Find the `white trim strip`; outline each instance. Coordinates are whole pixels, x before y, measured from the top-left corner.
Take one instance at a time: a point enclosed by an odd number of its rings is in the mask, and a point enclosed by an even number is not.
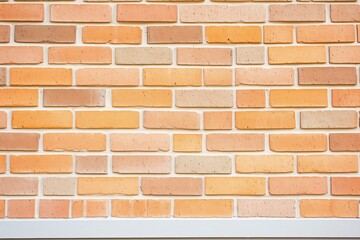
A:
[[[164,238],[187,237],[195,238],[200,237],[307,237],[360,237],[360,220],[350,219],[260,219],[100,219],[78,219],[58,220],[52,219],[50,220],[0,220],[0,238]]]

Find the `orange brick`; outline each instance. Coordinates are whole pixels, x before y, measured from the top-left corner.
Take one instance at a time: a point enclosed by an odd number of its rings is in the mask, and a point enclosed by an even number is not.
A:
[[[115,63],[118,65],[171,65],[173,60],[173,52],[171,48],[165,47],[123,47],[115,49]]]
[[[115,199],[111,201],[112,207],[112,217],[137,217],[162,218],[171,216],[171,200],[145,199],[137,199],[131,200],[119,199]]]
[[[10,68],[10,85],[13,86],[68,86],[72,85],[72,69],[68,68]]]
[[[330,63],[360,63],[360,46],[331,46],[330,45],[329,50]]]
[[[47,177],[43,178],[43,195],[46,196],[74,196],[76,193],[76,178],[72,177]]]
[[[116,194],[127,195],[138,195],[139,181],[138,177],[80,177],[77,184],[78,190],[78,195],[112,195]]]
[[[72,200],[71,203],[71,217],[74,218],[79,218],[84,216],[84,200]]]
[[[238,213],[238,217],[265,217],[282,218],[286,217],[287,218],[292,218],[296,217],[296,211],[295,200],[285,199],[237,199]]]
[[[44,58],[43,53],[43,47],[35,46],[0,46],[0,52],[2,53],[0,56],[0,64],[36,64],[43,63]]]
[[[174,199],[174,217],[178,217],[182,218],[187,217],[195,218],[208,217],[206,218],[215,217],[233,217],[233,212],[234,204],[232,199]]]
[[[162,86],[166,87],[187,86],[202,86],[202,70],[199,68],[145,68],[143,72],[143,86]]]
[[[232,162],[229,156],[206,156],[185,155],[181,156],[177,156],[175,160],[175,173],[198,174],[218,174],[216,173],[222,174],[227,173],[227,174],[231,173],[231,168]]]
[[[228,130],[232,129],[232,112],[228,111],[218,111],[214,112],[213,111],[209,112],[205,112],[203,113],[204,125],[204,129],[207,130]]]
[[[197,89],[195,90],[175,90],[175,105],[178,107],[205,107],[220,108],[233,107],[233,90],[202,90]]]
[[[170,147],[170,138],[168,134],[157,134],[151,133],[153,134],[139,133],[112,133],[110,136],[110,147],[111,151],[134,152],[132,151],[145,152],[154,152],[161,151],[165,152],[169,151]]]
[[[345,110],[341,111],[333,111],[330,110],[326,111],[304,111],[300,112],[301,129],[345,129],[357,128],[359,124],[359,120],[358,115],[356,111]]]
[[[250,152],[260,151],[264,151],[265,145],[265,139],[263,134],[224,134],[221,133],[217,134],[206,134],[206,146],[208,151],[233,152],[252,151]]]
[[[105,97],[106,91],[103,89],[43,89],[43,105],[46,107],[83,107],[81,106],[90,107],[101,107],[105,106]]]
[[[202,135],[200,134],[174,134],[173,137],[173,151],[176,152],[201,152],[202,150]]]
[[[324,4],[310,4],[312,5],[306,4],[281,4],[277,5],[269,5],[269,21],[272,22],[325,22],[326,18],[326,10]]]
[[[236,50],[236,64],[241,65],[261,65],[265,63],[265,49],[263,46],[259,46],[253,47],[243,46],[245,47],[237,47]]]
[[[284,26],[286,25],[280,26],[282,25],[278,26],[268,25],[269,26],[264,26],[264,43],[268,44],[289,43],[293,43],[293,26]]]
[[[0,155],[0,174],[5,173],[6,173],[6,164],[7,166],[6,161],[6,155]]]
[[[301,199],[300,202],[300,216],[308,218],[358,218],[359,214],[359,204],[358,200],[334,199]]]
[[[327,177],[269,177],[269,191],[270,195],[322,195],[326,194],[328,190],[327,187],[328,182]]]
[[[64,200],[40,199],[39,208],[39,217],[42,218],[69,218],[70,206],[70,200]]]
[[[330,10],[330,17],[332,22],[359,22],[360,20],[360,6],[357,4],[332,4]]]
[[[184,43],[202,43],[203,36],[202,31],[202,26],[147,26],[147,35],[148,43],[152,44],[156,44],[160,43],[162,44],[171,43],[176,43],[180,44]]]
[[[233,76],[233,70],[229,68],[204,68],[203,75],[204,81],[204,85],[207,86],[232,86],[233,84],[233,79],[232,74]]]
[[[236,93],[236,104],[238,108],[264,108],[266,103],[266,95],[265,90],[257,90],[248,89],[244,90],[237,90]]]
[[[330,146],[330,150],[333,152],[342,152],[340,151],[349,152],[355,152],[360,151],[360,134],[358,133],[330,133],[329,136]]]
[[[40,22],[44,21],[44,4],[16,4],[2,3],[4,4],[0,4],[0,21],[22,22]]]
[[[208,43],[261,43],[262,39],[262,31],[260,26],[207,26],[205,28],[206,34],[206,38]]]
[[[253,195],[260,196],[265,195],[265,183],[266,181],[264,177],[205,177],[205,194],[208,195]]]
[[[255,85],[276,86],[290,86],[294,84],[294,70],[291,68],[236,68],[236,85]]]
[[[112,18],[111,6],[106,4],[50,4],[50,21],[53,22],[84,23],[82,22],[103,23],[110,23]]]
[[[4,200],[0,200],[0,219],[1,219],[5,218],[6,206],[6,201]]]
[[[154,173],[158,174],[165,173],[170,173],[171,169],[171,156],[155,155],[124,155],[116,156],[116,155],[112,157],[112,171],[115,173],[129,173],[134,174],[139,173],[137,174],[144,173],[142,174],[149,173]]]
[[[10,155],[10,172],[13,173],[72,173],[72,155]]]
[[[178,16],[178,10],[176,5],[155,4],[117,4],[117,21],[120,22],[177,22]]]
[[[38,178],[32,177],[1,177],[0,180],[0,195],[5,196],[34,196],[38,195]]]
[[[360,89],[333,89],[332,92],[332,106],[335,107],[360,107]]]
[[[4,111],[0,111],[0,129],[3,129],[7,127],[7,113]]]
[[[196,65],[217,66],[228,66],[232,65],[232,48],[177,48],[177,65]]]
[[[247,130],[254,129],[295,129],[295,113],[292,111],[241,111],[235,113],[235,127],[238,129],[249,129]]]
[[[306,26],[297,26],[296,29],[297,42],[300,43],[350,43],[355,41],[355,31],[354,26],[350,25],[310,25]]]
[[[326,151],[328,147],[327,138],[326,134],[271,134],[269,139],[270,143],[270,150],[277,152],[322,152]]]
[[[112,106],[115,107],[172,107],[172,90],[156,89],[112,89]]]
[[[142,31],[140,27],[122,26],[86,26],[82,28],[82,41],[85,43],[102,43],[123,44],[141,44],[142,38]]]
[[[108,201],[106,200],[86,200],[86,217],[90,218],[101,217],[107,217],[108,215]]]
[[[354,155],[301,155],[297,157],[297,168],[299,173],[354,173],[358,172],[358,156]]]
[[[196,130],[200,130],[200,114],[196,112],[174,111],[143,111],[143,127],[149,129],[175,129]]]
[[[110,129],[114,128],[125,129],[134,129],[139,128],[139,119],[140,117],[139,112],[135,111],[76,111],[76,128],[85,129]]]
[[[143,195],[171,195],[175,196],[179,195],[194,196],[198,196],[202,195],[202,178],[180,177],[143,177],[141,183],[141,188]]]
[[[43,128],[48,129],[67,129],[72,128],[72,120],[73,122],[72,112],[67,110],[61,111],[46,111],[41,110],[37,111],[12,111],[12,129],[41,129]]]
[[[0,106],[3,107],[34,107],[38,106],[38,89],[32,89],[10,88],[0,88]]]
[[[108,157],[106,156],[98,155],[94,155],[82,156],[78,155],[77,157],[76,155],[76,171],[74,171],[78,174],[106,174],[108,171]]]
[[[34,218],[35,216],[35,200],[33,199],[18,199],[16,200],[12,199],[7,201],[7,209],[8,207],[7,216],[9,218]]]
[[[331,180],[331,194],[334,195],[347,196],[345,195],[354,196],[359,196],[360,194],[360,178],[358,177],[332,177]]]
[[[236,172],[239,173],[289,173],[294,171],[294,157],[291,155],[236,155]]]
[[[97,47],[93,46],[89,47],[77,46],[70,46],[64,47],[66,46],[56,47],[53,46],[48,48],[48,60],[49,64],[103,64],[101,65],[108,64],[112,64],[112,52],[111,48],[107,47]]]
[[[76,39],[76,26],[62,26],[40,25],[16,25],[14,33],[14,41],[21,43],[75,43]]]
[[[311,108],[318,107],[327,107],[328,103],[327,94],[327,89],[270,89],[270,106],[273,107],[313,107]]]
[[[6,132],[2,132],[4,133],[0,133],[0,150],[5,151],[37,151],[39,147],[39,144],[40,134],[32,133],[22,133]]]
[[[6,85],[7,77],[7,72],[6,68],[2,67],[0,67],[0,86],[2,86]]]
[[[8,43],[10,40],[10,26],[8,25],[0,25],[0,43]]]
[[[298,68],[299,85],[354,85],[358,82],[357,75],[355,67],[312,67],[302,68]]]
[[[80,86],[139,86],[139,70],[135,68],[84,68],[76,70],[76,84]]]
[[[283,47],[269,47],[268,52],[269,64],[295,64],[326,63],[326,46],[285,46],[287,47],[281,46]]]
[[[45,133],[43,136],[43,143],[44,151],[104,151],[106,148],[106,135],[99,133]]]

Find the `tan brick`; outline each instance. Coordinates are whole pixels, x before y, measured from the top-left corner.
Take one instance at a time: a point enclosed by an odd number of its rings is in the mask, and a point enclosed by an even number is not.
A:
[[[182,196],[180,195],[189,196],[198,196],[202,195],[203,190],[202,189],[202,178],[180,177],[143,177],[141,183],[141,188],[143,195],[163,195]]]
[[[286,4],[282,5],[269,5],[269,21],[272,22],[325,22],[326,18],[326,10],[324,4]]]
[[[100,64],[98,65],[111,64],[112,62],[112,49],[109,47],[85,46],[67,46],[55,47],[53,46],[48,48],[48,60],[49,64]]]
[[[296,209],[295,200],[285,199],[238,199],[237,202],[238,213],[238,217],[262,217],[283,218],[292,218],[296,217]]]
[[[78,195],[112,195],[116,194],[127,195],[137,195],[139,191],[139,177],[79,177],[78,180],[77,187]]]
[[[207,26],[205,28],[206,34],[206,38],[208,43],[261,43],[262,39],[262,31],[260,26]]]
[[[50,21],[53,22],[81,23],[85,22],[100,23],[110,23],[112,18],[111,6],[106,4],[50,4]]]
[[[296,29],[297,42],[300,43],[350,43],[355,41],[355,35],[354,26],[350,25],[309,25],[305,26],[297,26]]]
[[[355,67],[310,67],[304,68],[300,67],[298,69],[299,85],[355,85],[358,81],[357,75]]]
[[[137,174],[135,173],[141,174],[154,173],[159,174],[170,173],[171,169],[171,156],[155,155],[116,155],[112,157],[112,171],[115,173],[130,173]]]
[[[300,107],[302,108],[307,107],[315,108],[313,107],[327,107],[328,103],[327,94],[327,89],[270,89],[270,107]]]
[[[10,41],[10,25],[0,25],[0,43],[9,43]]]
[[[323,195],[328,192],[327,185],[327,177],[269,177],[269,191],[270,195]]]
[[[309,64],[322,63],[326,63],[326,46],[288,46],[274,47],[268,47],[268,56],[269,64]]]
[[[265,58],[265,48],[263,47],[237,47],[236,50],[236,64],[241,65],[261,65],[265,63],[264,56]]]
[[[332,111],[304,111],[300,112],[300,121],[302,129],[333,129],[337,128],[342,129],[349,129],[358,127],[359,121],[358,115],[356,111],[345,111],[347,110],[339,111]]]
[[[143,127],[147,129],[175,129],[196,130],[200,130],[200,114],[196,112],[174,111],[143,111]]]
[[[179,174],[231,174],[231,168],[232,162],[229,156],[202,156],[194,155],[188,156],[182,155],[184,156],[177,156],[175,159],[175,172]]]
[[[174,134],[173,137],[173,151],[176,152],[201,152],[202,150],[202,135],[200,134]]]
[[[135,68],[84,68],[76,70],[76,84],[80,86],[139,86],[139,70]]]
[[[2,67],[0,67],[0,86],[2,86],[6,85],[7,77],[7,72],[6,68]]]
[[[12,199],[7,201],[7,209],[8,207],[7,213],[7,217],[10,218],[34,218],[35,216],[35,200],[33,199]]]
[[[284,43],[282,44],[289,43],[293,43],[293,26],[283,25],[278,26],[274,25],[267,25],[269,26],[264,26],[264,43],[269,44],[273,44]]]
[[[78,174],[104,174],[108,173],[108,157],[103,155],[89,155],[85,156],[79,155],[77,156],[76,157],[76,167],[75,172]]]
[[[255,195],[260,196],[265,195],[265,183],[266,181],[264,177],[205,177],[205,195]]]
[[[101,107],[105,106],[105,95],[106,93],[104,89],[43,89],[43,105],[46,107],[83,107],[81,106],[88,107]]]
[[[76,26],[62,26],[40,25],[16,25],[14,33],[14,41],[21,43],[75,43],[76,39]]]
[[[170,147],[170,138],[168,134],[160,134],[126,133],[112,133],[110,136],[110,147],[111,151],[130,152],[134,151],[143,152],[154,152],[161,151],[165,152],[169,151]]]
[[[41,128],[48,129],[67,129],[72,128],[72,120],[73,122],[72,112],[67,110],[61,111],[49,111],[40,110],[36,111],[12,111],[12,128],[15,129],[43,129]]]
[[[10,85],[13,86],[72,86],[72,69],[68,68],[10,68]]]
[[[63,200],[58,199],[54,200],[50,199],[40,199],[39,206],[39,218],[69,218],[70,208],[70,200]]]
[[[85,129],[134,129],[139,128],[140,114],[136,111],[76,111],[76,128]]]
[[[346,152],[356,152],[360,151],[360,134],[358,133],[330,133],[329,136],[330,146],[330,150],[333,152],[339,152],[343,151]]]
[[[74,218],[79,218],[84,216],[84,200],[72,200],[71,203],[71,217]]]
[[[335,107],[360,107],[360,89],[333,89],[332,92],[332,106]]]
[[[175,103],[176,107],[207,107],[220,108],[233,107],[233,90],[211,90],[207,89],[205,90],[175,90]]]
[[[358,177],[331,177],[331,193],[332,195],[341,196],[347,196],[345,195],[354,196],[360,196],[360,178]]]
[[[108,217],[108,209],[109,207],[108,200],[102,200],[95,199],[91,200],[86,200],[86,217],[90,218],[103,217]]]
[[[44,59],[43,52],[43,47],[37,46],[0,46],[0,53],[1,51],[0,60],[0,64],[38,64],[43,63]],[[0,7],[0,12],[1,10],[1,5]]]
[[[172,49],[165,47],[124,47],[120,48],[115,48],[115,63],[119,65],[134,65],[132,64],[141,65],[168,65],[172,64]]]
[[[172,107],[172,90],[156,89],[112,89],[112,106],[115,107]]]
[[[235,113],[235,127],[238,129],[248,130],[253,129],[295,129],[295,113],[292,111],[241,111]]]
[[[358,156],[354,155],[299,155],[297,158],[297,168],[299,173],[354,173],[358,172]]]
[[[236,104],[238,108],[264,108],[266,104],[266,94],[265,90],[257,90],[248,89],[244,90],[237,90],[236,93]]]
[[[237,133],[229,134],[224,134],[221,133],[217,134],[206,134],[206,146],[208,151],[233,152],[251,151],[252,152],[260,151],[264,151],[264,144],[265,139],[263,134],[235,134]]]
[[[359,22],[360,20],[360,6],[357,4],[332,4],[330,10],[330,17],[332,22]]]
[[[329,49],[329,54],[330,60],[329,58],[330,63],[360,63],[360,46],[330,46]]]
[[[236,68],[236,85],[251,85],[280,86],[284,85],[285,86],[290,86],[294,84],[294,70],[291,68],[275,68]]]
[[[142,31],[140,27],[126,26],[84,26],[82,29],[82,41],[85,43],[102,43],[123,44],[141,44],[142,40]]]
[[[43,178],[43,195],[46,196],[74,196],[76,192],[76,178],[72,177],[47,177]]]
[[[111,212],[112,217],[136,217],[138,218],[141,217],[158,218],[171,217],[171,200],[147,199],[135,199],[133,200],[117,199],[112,201],[112,214]]]
[[[233,212],[234,204],[232,199],[174,199],[174,217],[185,218],[213,218],[222,217],[220,218],[227,217],[233,217]]]
[[[327,138],[326,134],[270,134],[269,140],[270,142],[270,150],[277,152],[322,152],[326,151],[328,147]]]
[[[3,174],[1,173],[6,173],[7,165],[7,159],[6,155],[0,155],[0,173]]]
[[[218,111],[214,112],[213,111],[209,112],[205,112],[203,113],[204,125],[204,129],[207,130],[228,130],[232,129],[232,112],[228,111]]]
[[[10,173],[34,173],[36,174],[43,173],[49,174],[50,173],[72,173],[72,155],[40,155],[10,155]]]
[[[301,199],[300,202],[300,216],[310,218],[358,218],[359,214],[359,204],[358,200],[334,199]]]
[[[207,86],[232,86],[233,84],[233,70],[230,68],[204,68],[203,75],[204,81],[204,85]]]
[[[4,111],[0,111],[0,129],[5,129],[7,126],[7,113]]]
[[[187,86],[202,86],[202,70],[199,68],[145,68],[143,71],[143,86],[162,86],[166,87]]]
[[[236,165],[236,172],[239,173],[289,173],[294,171],[294,157],[291,155],[236,155],[235,161]]]
[[[156,44],[160,43],[164,44],[169,43],[170,44],[176,43],[180,44],[184,43],[202,43],[203,36],[202,31],[202,26],[147,26],[147,37],[148,43],[152,44]]]
[[[0,195],[3,196],[36,196],[38,193],[38,178],[34,177],[0,177]]]
[[[3,132],[1,133],[0,134],[0,150],[3,151],[37,151],[39,147],[39,143],[40,135],[41,134],[33,133]]]
[[[201,47],[203,48],[177,48],[177,65],[195,65],[216,66],[228,66],[232,65],[232,48],[207,48]]]
[[[6,207],[5,203],[7,202],[4,200],[0,200],[0,219],[6,218],[5,217]]]
[[[17,4],[2,3],[4,4],[0,4],[0,21],[22,22],[40,22],[44,21],[44,4],[27,4],[29,3],[23,4]]]
[[[118,22],[177,22],[178,16],[178,10],[176,5],[156,4],[117,4],[117,14],[116,18]]]

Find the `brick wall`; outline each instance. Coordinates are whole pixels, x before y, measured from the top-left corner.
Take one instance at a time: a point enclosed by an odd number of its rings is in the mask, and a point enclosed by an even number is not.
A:
[[[360,86],[359,81],[360,45],[360,5],[354,0],[298,0],[260,0],[245,2],[241,0],[182,0],[114,1],[100,0],[52,1],[0,1],[0,218],[165,217],[222,217],[359,218],[360,175],[359,171],[360,134],[359,129]]]

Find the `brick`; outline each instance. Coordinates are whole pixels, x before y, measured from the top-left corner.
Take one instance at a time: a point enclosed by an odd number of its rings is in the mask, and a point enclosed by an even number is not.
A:
[[[15,129],[67,129],[72,128],[72,120],[73,122],[72,112],[67,110],[61,111],[49,111],[40,110],[36,111],[12,111],[12,128]]]
[[[34,173],[36,174],[43,173],[49,174],[50,173],[72,173],[72,155],[40,155],[10,155],[10,173]]]
[[[324,46],[285,46],[280,47],[269,47],[268,52],[269,64],[305,64],[326,63],[326,47]]]
[[[354,196],[359,196],[360,194],[360,178],[358,177],[331,177],[331,193],[332,195],[341,196],[347,196],[345,195]]]
[[[174,111],[143,111],[143,127],[147,129],[174,129],[195,130],[200,130],[200,114],[196,112]]]
[[[32,177],[0,177],[0,195],[5,196],[36,196],[38,193],[38,178]]]
[[[38,106],[38,89],[34,89],[8,88],[0,88],[0,106],[3,107],[33,107]]]
[[[335,4],[337,5],[332,4],[330,10],[330,17],[332,22],[360,22],[360,6],[357,4]]]
[[[15,42],[22,43],[75,43],[76,39],[76,26],[62,26],[40,25],[15,25],[14,38]]]
[[[251,151],[249,152],[264,151],[264,143],[265,139],[263,134],[235,134],[237,133],[229,134],[224,134],[221,133],[217,134],[206,134],[206,146],[208,151],[231,152],[236,152]]]
[[[250,89],[246,90],[237,90],[236,93],[236,106],[239,108],[264,108],[266,104],[266,94],[265,90],[255,90]]]
[[[173,151],[176,152],[201,152],[202,150],[202,135],[200,134],[174,134],[173,137]]]
[[[5,173],[6,173],[7,165],[6,160],[7,162],[7,158],[6,155],[0,155],[0,174]]]
[[[294,171],[294,157],[291,155],[236,155],[235,161],[236,165],[236,172],[239,173],[290,173]]]
[[[79,218],[84,216],[84,200],[72,200],[71,203],[71,217],[74,218]]]
[[[233,217],[234,204],[232,199],[174,199],[174,217],[183,218],[213,218],[222,217],[220,218],[229,217]]]
[[[5,129],[7,126],[7,113],[4,111],[0,111],[0,129]]]
[[[263,47],[237,47],[236,50],[236,64],[241,65],[261,65],[265,63],[264,56],[265,58],[265,48]]]
[[[101,107],[105,106],[105,95],[106,93],[104,89],[43,89],[43,106],[48,107]]]
[[[0,25],[0,43],[9,43],[10,41],[10,26],[8,25]]]
[[[184,5],[180,7],[180,19],[182,23],[232,23],[245,22],[243,23],[257,22],[261,23],[266,21],[266,14],[265,7],[260,5],[224,5]]]
[[[139,128],[140,114],[136,111],[76,111],[76,128],[85,129],[134,129]]]
[[[306,26],[297,26],[296,29],[297,42],[300,43],[350,43],[355,41],[355,35],[354,26],[348,25],[310,25]]]
[[[295,113],[292,111],[241,111],[239,112],[235,112],[235,128],[245,130],[258,129],[295,129]]]
[[[278,26],[268,25],[269,26],[264,26],[264,43],[269,44],[277,44],[282,43],[284,44],[289,43],[293,43],[293,26],[287,25],[282,25]]]
[[[43,178],[43,195],[46,196],[74,196],[76,192],[76,178],[72,177],[47,177]]]
[[[106,135],[99,133],[45,133],[43,136],[43,143],[44,151],[102,151],[106,150]]]
[[[76,84],[79,86],[139,86],[139,70],[135,68],[84,68],[76,70]]]
[[[294,70],[291,68],[267,68],[252,67],[248,68],[236,68],[236,85],[254,85],[275,86],[292,86],[294,83]]]
[[[101,200],[95,199],[93,200],[86,200],[86,217],[92,218],[99,217],[107,217],[108,215],[108,208],[109,208],[107,200]]]
[[[43,47],[33,46],[0,46],[0,52],[2,53],[0,56],[0,64],[36,64],[43,63]]]
[[[5,200],[0,200],[0,219],[6,218],[5,217],[6,208],[6,204]]]
[[[17,133],[11,132],[2,132],[4,133],[0,133],[0,150],[3,151],[37,151],[39,147],[39,142],[40,134],[34,133],[23,133],[15,132]]]
[[[175,172],[178,174],[231,174],[231,168],[232,162],[230,156],[202,156],[194,155],[190,156],[184,155],[182,156],[177,156],[175,159]]]
[[[13,86],[72,86],[72,69],[68,68],[10,68],[10,85]]]
[[[155,195],[162,196],[160,195],[168,196],[166,195],[179,196],[198,196],[202,195],[203,190],[202,189],[203,185],[202,178],[180,177],[143,177],[141,183],[141,188],[143,195]]]
[[[342,63],[360,63],[360,46],[330,46],[329,49],[329,62],[332,63]]]
[[[277,152],[322,152],[326,151],[328,147],[327,138],[326,134],[270,134],[269,140],[270,142],[270,150]]]
[[[360,107],[360,89],[333,89],[332,92],[332,106],[335,107]]]
[[[171,216],[171,200],[149,199],[136,199],[132,200],[124,199],[115,199],[111,201],[112,207],[112,214],[111,212],[112,217],[131,218],[147,217],[150,218],[162,218]]]
[[[232,74],[233,76],[233,70],[230,68],[204,68],[203,72],[204,84],[206,86],[232,86],[233,84],[233,79]]]
[[[202,26],[147,26],[147,39],[148,43],[153,44],[175,44],[175,43],[179,44],[202,43],[203,36],[202,31]]]
[[[205,177],[205,195],[238,195],[261,196],[265,195],[265,183],[266,181],[264,177]]]
[[[106,4],[50,4],[50,21],[53,22],[79,23],[87,22],[96,23],[110,23],[112,18],[111,6]]]
[[[35,216],[35,200],[33,199],[11,199],[7,201],[7,209],[8,207],[7,216],[9,218],[34,218]]]
[[[40,199],[39,206],[39,218],[69,218],[70,200],[62,200],[58,199],[54,200],[50,199]]]
[[[310,67],[304,68],[300,67],[298,69],[299,85],[355,85],[357,82],[357,75],[355,67]]]
[[[330,151],[335,152],[342,152],[340,151],[349,152],[356,152],[360,151],[360,134],[358,133],[333,133],[329,134],[330,147]]]
[[[169,151],[170,147],[170,138],[168,134],[158,134],[128,133],[112,133],[110,136],[110,147],[111,151],[130,152],[136,151],[139,152],[156,152],[160,151],[165,152]]]
[[[358,156],[354,155],[298,155],[297,158],[297,168],[299,173],[358,173]]]
[[[4,4],[0,4],[0,21],[22,22],[40,22],[44,21],[44,4],[16,4],[2,3]]]
[[[112,62],[112,52],[111,48],[107,47],[83,46],[67,46],[55,47],[53,46],[48,48],[48,60],[49,64],[100,64],[98,65],[111,64]]]
[[[309,107],[313,108],[318,107],[327,107],[328,103],[327,94],[327,89],[270,89],[270,106],[273,107],[302,107],[300,108]]]
[[[176,107],[201,107],[222,108],[233,107],[233,90],[175,90],[175,103]]]
[[[334,199],[301,199],[300,202],[300,216],[307,218],[358,218],[359,214],[359,204],[358,200]]]
[[[232,65],[232,48],[207,48],[201,47],[203,48],[177,48],[177,65],[195,65],[216,66],[228,66]]]
[[[112,195],[116,194],[127,195],[137,195],[139,190],[138,191],[139,185],[139,181],[138,177],[80,177],[77,184],[78,190],[78,195]]]
[[[77,156],[76,157],[76,167],[75,172],[78,174],[104,174],[108,173],[108,157],[103,155],[91,155],[83,156],[79,155]]]
[[[112,106],[115,107],[172,107],[172,90],[158,89],[112,89]]]
[[[157,5],[149,4],[117,4],[117,14],[116,18],[118,22],[177,22],[178,16],[178,10],[176,5],[156,4]]]
[[[269,191],[270,195],[323,195],[328,192],[327,185],[327,177],[269,177]]]
[[[202,70],[199,68],[145,68],[143,71],[143,86],[162,86],[166,87],[187,86],[202,86]]]
[[[205,112],[203,113],[204,125],[203,125],[205,130],[231,130],[232,128],[232,112],[228,111],[218,111],[214,112],[213,111],[209,112]]]
[[[326,10],[324,4],[286,4],[282,5],[269,5],[269,21],[272,22],[325,22],[326,18]]]
[[[283,218],[296,218],[296,211],[295,200],[285,199],[238,199],[237,201],[238,213],[238,217],[262,217]]]
[[[255,44],[257,43],[261,43],[262,39],[262,31],[260,26],[206,26],[205,28],[206,34],[206,38],[208,43],[251,43]]]
[[[6,68],[0,67],[0,86],[2,86],[6,85],[7,77],[7,72]]]
[[[161,174],[170,173],[171,169],[171,156],[155,155],[116,155],[112,157],[112,171],[115,173],[120,173],[125,174],[123,173],[138,174],[149,174],[147,173],[156,174]]]
[[[120,48],[115,48],[115,63],[119,65],[130,65],[134,64],[145,65],[168,65],[172,64],[172,49],[165,47],[124,47]]]
[[[82,39],[83,43],[102,43],[123,44],[141,44],[142,40],[142,31],[140,27],[124,26],[84,26],[82,29]]]
[[[348,111],[345,110],[341,111],[304,111],[300,112],[300,121],[302,129],[333,129],[337,128],[342,129],[346,129],[357,128],[359,123],[358,120],[359,120],[358,115],[356,111]]]

